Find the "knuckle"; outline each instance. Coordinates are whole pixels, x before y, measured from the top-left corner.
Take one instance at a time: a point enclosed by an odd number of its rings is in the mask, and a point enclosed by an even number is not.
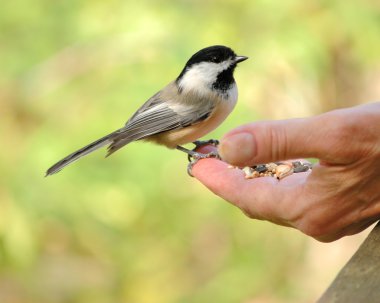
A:
[[[333,118],[331,127],[332,126],[329,130],[329,137],[332,142],[339,145],[344,144],[351,142],[352,142],[352,137],[357,131],[357,126],[353,119],[346,119],[348,118],[340,115],[335,115],[334,120]]]
[[[352,116],[348,117],[339,111],[335,111],[328,113],[322,118],[321,125],[324,125],[326,130],[324,135],[325,144],[329,145],[331,151],[331,155],[327,154],[326,157],[338,158],[343,161],[349,161],[356,157],[358,150],[362,149],[364,137],[363,136],[363,126],[358,119]],[[354,138],[360,138],[360,142]]]
[[[326,236],[319,237],[315,237],[313,238],[317,240],[317,241],[325,243],[329,243],[337,240],[341,238],[343,236],[338,236],[324,235]]]
[[[260,217],[254,212],[252,210],[246,203],[239,202],[237,206],[243,213],[245,215],[249,218],[252,219],[259,219]]]
[[[269,135],[268,133],[269,143],[268,150],[272,152],[271,158],[274,159],[285,159],[286,157],[286,153],[288,145],[288,139],[287,134],[285,130],[285,128],[277,127],[276,125],[270,128],[269,129]]]
[[[240,208],[240,209],[243,213],[246,216],[251,219],[259,219],[257,215],[254,214],[250,211],[245,208]]]
[[[246,215],[248,218],[252,219],[256,219],[263,220],[263,217],[258,210],[254,210],[252,209],[254,208],[250,207],[250,203],[247,203],[239,199],[235,199],[234,203],[233,204],[239,208],[245,216]]]
[[[317,125],[321,126],[323,129],[321,138],[329,145],[330,149],[334,155],[345,162],[355,160],[362,156],[373,155],[377,149],[378,135],[380,128],[378,121],[378,112],[377,108],[362,108],[354,107],[354,108],[334,110],[316,117]]]
[[[305,216],[301,221],[298,226],[298,229],[305,234],[314,238],[320,241],[319,239],[323,239],[327,238],[330,233],[330,228],[329,224],[319,217],[311,216]]]

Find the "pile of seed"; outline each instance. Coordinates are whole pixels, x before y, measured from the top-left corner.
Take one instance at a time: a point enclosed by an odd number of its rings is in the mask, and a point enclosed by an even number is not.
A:
[[[312,169],[312,163],[305,161],[293,161],[295,162],[287,161],[282,162],[274,162],[266,164],[255,165],[251,167],[245,167],[241,168],[233,166],[230,166],[230,168],[234,168],[241,169],[245,174],[245,179],[251,179],[259,177],[267,177],[265,176],[275,177],[279,180],[292,174],[295,173],[305,172]]]

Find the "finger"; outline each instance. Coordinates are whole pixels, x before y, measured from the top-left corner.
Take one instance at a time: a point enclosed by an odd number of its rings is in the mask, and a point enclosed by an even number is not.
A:
[[[280,121],[268,121],[253,123],[239,127],[226,134],[220,143],[219,152],[223,160],[234,165],[243,166],[295,158],[315,158],[338,161],[347,161],[347,159],[339,159],[339,150],[333,149],[337,142],[337,138],[336,134],[337,123],[332,114],[309,118],[284,120]]]
[[[241,170],[228,168],[227,164],[221,161],[214,159],[205,159],[199,161],[193,168],[192,172],[195,177],[215,194],[228,201],[243,210],[249,217],[259,219],[265,219],[283,225],[289,225],[287,218],[283,216],[287,214],[283,210],[283,206],[287,205],[289,200],[294,202],[296,191],[291,190],[290,183],[285,183],[283,187],[279,181],[275,178],[271,177],[264,177],[252,179],[245,179],[244,174]]]
[[[374,218],[370,218],[354,224],[347,226],[344,227],[339,230],[332,232],[334,233],[329,233],[325,235],[314,237],[317,240],[321,242],[325,242],[326,243],[335,241],[343,237],[357,234],[363,231],[372,225],[379,220],[379,216]]]

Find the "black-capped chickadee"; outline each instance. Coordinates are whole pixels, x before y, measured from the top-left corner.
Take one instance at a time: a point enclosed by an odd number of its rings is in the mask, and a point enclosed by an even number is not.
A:
[[[249,58],[244,56],[237,56],[231,48],[224,46],[217,45],[205,48],[194,54],[187,62],[184,68],[178,77],[144,103],[126,123],[125,126],[97,140],[65,157],[47,170],[46,176],[56,173],[71,163],[101,147],[109,144],[107,156],[113,153],[130,142],[138,140],[147,140],[186,152],[191,157],[195,160],[206,157],[215,156],[215,154],[202,154],[183,148],[182,144],[193,142],[215,129],[230,113],[236,104],[238,93],[236,84],[233,76],[234,70],[238,63]]]

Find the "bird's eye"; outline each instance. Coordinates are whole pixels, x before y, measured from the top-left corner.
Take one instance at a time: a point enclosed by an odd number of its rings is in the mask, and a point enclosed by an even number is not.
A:
[[[215,63],[219,62],[218,61],[218,58],[216,56],[212,56],[214,57],[211,57],[211,61]]]

